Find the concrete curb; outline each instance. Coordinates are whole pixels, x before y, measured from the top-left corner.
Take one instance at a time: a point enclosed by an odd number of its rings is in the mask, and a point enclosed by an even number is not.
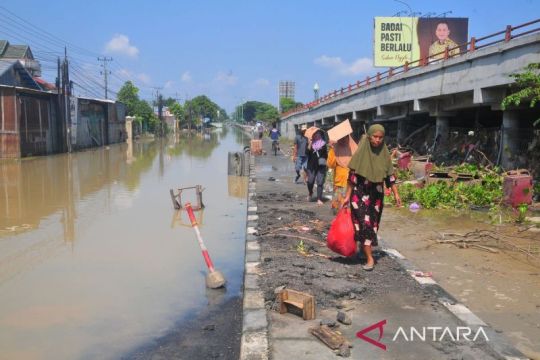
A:
[[[473,329],[477,329],[481,326],[489,339],[487,343],[491,350],[499,357],[506,360],[528,360],[529,358],[522,354],[519,350],[515,348],[505,336],[495,331],[492,327],[488,325],[463,304],[460,303],[433,279],[429,276],[423,276],[425,273],[419,269],[403,255],[395,249],[385,247],[384,242],[379,238],[380,250],[392,258],[415,280],[427,291],[436,296],[438,300],[449,312],[455,316],[465,325]]]
[[[243,297],[243,325],[240,352],[240,360],[269,360],[268,323],[264,301],[264,296],[258,285],[260,273],[259,267],[260,255],[260,246],[257,235],[257,227],[258,223],[257,206],[255,199],[256,194],[255,169],[255,157],[250,155],[248,195],[247,214],[246,237],[244,282]]]

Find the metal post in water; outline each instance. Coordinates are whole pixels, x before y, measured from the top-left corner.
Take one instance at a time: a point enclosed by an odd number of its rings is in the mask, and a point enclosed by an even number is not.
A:
[[[213,289],[222,287],[225,285],[226,281],[222,273],[216,270],[215,269],[207,249],[204,243],[198,227],[198,225],[191,205],[188,201],[184,206],[187,212],[192,226],[195,231],[198,242],[202,252],[203,257],[207,266],[209,273],[206,278],[206,286]]]

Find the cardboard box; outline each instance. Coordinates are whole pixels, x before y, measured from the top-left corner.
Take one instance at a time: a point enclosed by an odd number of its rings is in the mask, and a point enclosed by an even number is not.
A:
[[[262,140],[252,139],[250,145],[250,150],[252,155],[262,155]]]
[[[348,119],[335,126],[328,131],[328,136],[330,141],[332,141],[336,142],[340,139],[352,133],[353,132],[352,128]]]

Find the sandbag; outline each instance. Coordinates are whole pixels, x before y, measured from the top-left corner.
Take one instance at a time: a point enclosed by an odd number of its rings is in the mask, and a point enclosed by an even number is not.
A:
[[[330,227],[327,237],[327,244],[328,248],[337,253],[346,257],[352,256],[357,252],[356,243],[354,239],[354,226],[351,217],[351,212],[349,208],[343,208],[337,214]]]

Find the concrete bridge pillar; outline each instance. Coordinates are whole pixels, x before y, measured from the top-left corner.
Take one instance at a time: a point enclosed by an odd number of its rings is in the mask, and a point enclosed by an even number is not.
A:
[[[506,169],[510,169],[515,166],[513,160],[518,153],[519,148],[518,147],[520,141],[518,129],[519,129],[519,115],[518,111],[503,111],[502,126],[502,154],[501,163],[502,167]]]
[[[437,116],[436,119],[436,132],[435,137],[437,140],[437,148],[442,148],[443,149],[447,147],[449,136],[449,125],[450,121],[449,117],[443,116]]]
[[[399,119],[397,123],[397,140],[398,144],[403,144],[403,142],[409,134],[406,131],[406,124],[405,124],[408,119],[406,118],[402,119]]]

